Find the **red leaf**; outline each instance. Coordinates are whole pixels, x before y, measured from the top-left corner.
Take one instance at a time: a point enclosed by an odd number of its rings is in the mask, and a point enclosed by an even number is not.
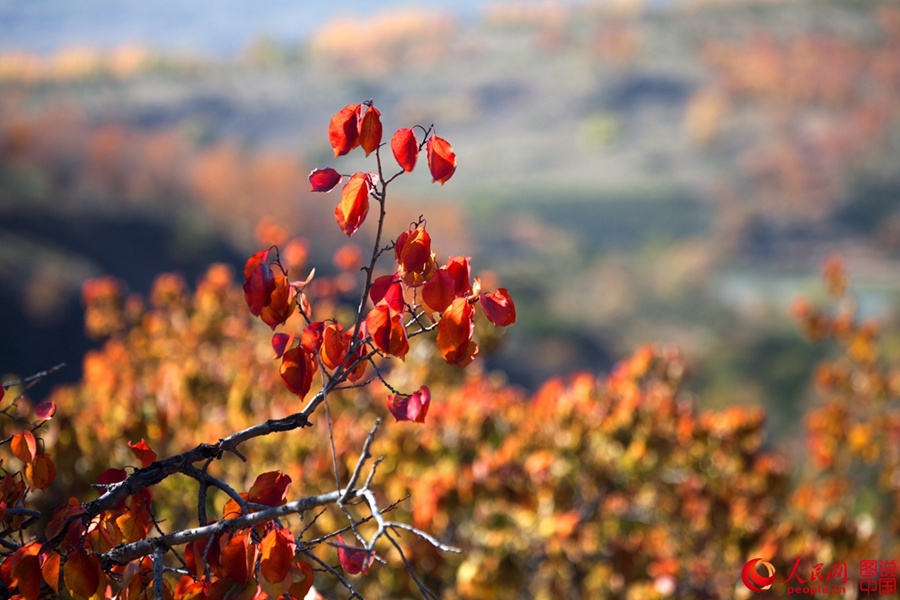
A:
[[[150,465],[157,460],[157,454],[149,446],[143,438],[142,438],[140,442],[133,444],[129,442],[128,447],[132,452],[141,462],[142,468]]]
[[[435,312],[443,312],[457,296],[466,295],[472,293],[470,257],[451,257],[446,265],[437,270],[436,274],[423,286],[423,299],[427,306]]]
[[[398,275],[386,275],[377,278],[373,283],[370,292],[370,298],[375,305],[384,300],[393,311],[402,312],[405,306],[405,303],[401,281]]]
[[[47,401],[39,403],[35,409],[35,416],[40,420],[45,421],[51,419],[54,415],[57,409],[56,405],[54,401]],[[0,398],[2,398],[2,394],[0,394]]]
[[[294,333],[288,334],[279,332],[274,334],[272,338],[272,346],[275,353],[274,359],[278,359],[282,358],[283,354],[293,341],[295,336]]]
[[[301,338],[301,345],[312,353],[314,354],[318,353],[323,342],[323,336],[325,325],[325,323],[321,321],[311,323],[304,328]]]
[[[284,581],[287,577],[292,565],[296,544],[293,537],[289,531],[284,529],[272,529],[261,542],[260,547],[261,556],[260,565],[260,570],[265,579],[272,583],[278,583]]]
[[[345,356],[353,337],[350,334],[343,332],[343,326],[338,324],[331,323],[326,326],[324,330],[320,352],[323,364],[329,369],[335,369],[345,361]]]
[[[285,504],[287,489],[291,482],[291,478],[279,471],[271,471],[259,475],[251,487],[247,498],[249,502],[271,506],[280,506]]]
[[[451,178],[455,171],[457,166],[456,156],[451,145],[444,139],[434,135],[426,142],[426,151],[429,168],[433,178],[433,182],[438,182],[442,185]]]
[[[245,264],[243,275],[245,280],[243,288],[244,295],[250,311],[255,316],[259,316],[263,308],[270,303],[272,293],[276,286],[273,272],[268,264],[269,250],[263,250],[252,255]]]
[[[64,580],[68,589],[73,597],[87,599],[96,594],[102,581],[99,557],[93,554],[89,554],[82,548],[69,553],[63,569],[64,573]]]
[[[37,449],[36,439],[31,431],[27,430],[12,436],[11,442],[11,450],[14,456],[24,463],[31,463],[35,457]]]
[[[280,370],[281,377],[287,388],[302,399],[308,392],[311,386],[313,376],[318,367],[314,354],[301,345],[288,350],[283,354]]]
[[[308,177],[311,187],[310,191],[317,192],[329,192],[337,186],[341,181],[343,176],[334,169],[329,167],[316,169],[311,172]]]
[[[347,573],[352,575],[359,574],[367,574],[371,565],[374,561],[374,551],[368,551],[363,548],[358,548],[346,546],[341,535],[337,536],[338,543],[337,547],[339,559],[342,567]]]
[[[364,222],[369,209],[369,195],[371,187],[371,179],[369,175],[361,172],[356,172],[342,188],[341,200],[335,210],[335,218],[340,227],[348,236],[352,236]]]
[[[359,134],[358,121],[361,108],[360,104],[347,106],[333,116],[330,122],[329,129],[329,139],[334,151],[335,158],[336,157],[346,154],[359,144]]]
[[[416,287],[422,285],[433,276],[435,269],[435,262],[431,247],[431,239],[425,228],[420,226],[415,228],[409,229],[398,236],[394,246],[395,258],[399,266],[398,272],[405,284],[409,287]]]
[[[484,293],[479,294],[480,303],[484,312],[487,317],[495,326],[504,327],[514,323],[516,319],[516,312],[514,303],[506,288],[499,288],[496,292]]]
[[[394,417],[396,421],[411,421],[420,423],[424,423],[430,403],[430,391],[428,387],[423,385],[418,391],[409,396],[390,394],[387,398],[387,406],[390,412]]]
[[[381,113],[373,106],[369,106],[362,119],[359,129],[359,143],[367,156],[381,145],[382,133],[382,126],[380,118]]]
[[[400,313],[392,310],[386,303],[382,302],[375,306],[368,314],[366,318],[366,326],[374,344],[378,349],[387,354],[392,355],[404,360],[409,348],[407,333]]]
[[[398,163],[405,172],[410,172],[414,169],[419,150],[418,144],[413,129],[403,128],[396,131],[391,141],[391,148],[394,156]]]
[[[463,366],[469,363],[474,357],[478,347],[471,341],[474,331],[474,324],[473,320],[474,312],[466,297],[457,297],[444,312],[437,328],[436,343],[446,362]]]

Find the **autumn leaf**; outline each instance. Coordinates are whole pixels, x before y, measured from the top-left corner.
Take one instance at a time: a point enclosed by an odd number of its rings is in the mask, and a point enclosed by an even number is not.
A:
[[[250,532],[234,534],[221,549],[220,564],[229,578],[240,586],[245,587],[248,583],[256,562],[257,546],[249,543]]]
[[[39,556],[41,573],[44,580],[51,588],[57,595],[59,591],[59,582],[61,562],[61,554],[51,550],[46,550],[41,552]]]
[[[13,586],[17,586],[20,594],[27,600],[38,600],[42,576],[39,557],[40,547],[39,542],[30,542],[16,549],[8,559],[11,579]]]
[[[271,342],[275,355],[273,358],[278,359],[282,358],[283,354],[292,343],[295,337],[295,333],[288,334],[280,332],[273,334]]]
[[[431,240],[430,236],[424,227],[420,226],[406,230],[398,236],[394,246],[395,259],[399,266],[398,272],[404,283],[409,287],[416,287],[422,285],[433,276],[435,269],[435,261],[431,246]]]
[[[428,387],[423,385],[418,391],[409,396],[398,394],[390,394],[387,398],[387,406],[389,411],[394,417],[396,421],[411,421],[419,423],[424,423],[430,403],[430,391]]]
[[[35,407],[35,416],[40,420],[45,421],[51,419],[56,412],[57,408],[54,401],[51,400],[42,402]],[[2,398],[2,394],[0,394],[0,398]]]
[[[289,282],[287,276],[279,275],[274,278],[274,288],[271,294],[269,303],[263,307],[258,316],[273,330],[279,325],[283,324],[290,316],[293,312],[296,305],[295,300],[296,294],[296,290]]]
[[[156,452],[152,450],[143,438],[142,438],[140,442],[133,444],[129,441],[128,446],[137,459],[141,461],[142,468],[149,466],[158,459]]]
[[[457,159],[452,147],[446,140],[434,135],[426,142],[426,153],[429,169],[433,178],[433,182],[438,182],[442,185],[451,178],[455,171],[457,166]]]
[[[25,465],[24,472],[25,477],[29,484],[33,489],[46,490],[56,477],[56,469],[49,453],[40,453],[35,456],[34,460],[30,463]]]
[[[370,298],[375,305],[384,300],[391,309],[398,312],[402,312],[405,306],[405,302],[401,280],[398,275],[385,275],[375,279],[370,290]]]
[[[391,146],[392,152],[397,162],[405,172],[410,172],[414,169],[419,150],[418,143],[412,129],[402,128],[395,132],[391,141]]]
[[[280,583],[286,579],[292,566],[296,545],[293,537],[287,529],[272,529],[263,539],[260,545],[261,558],[260,563],[260,572],[266,580],[272,583]]]
[[[287,388],[302,399],[309,391],[314,373],[318,370],[318,364],[313,353],[303,346],[299,346],[288,350],[283,354],[280,370],[281,377]]]
[[[474,329],[474,310],[466,297],[457,297],[444,312],[437,327],[436,345],[447,363],[464,366],[472,360],[477,352],[477,346],[472,340]]]
[[[337,537],[337,547],[339,560],[344,571],[351,575],[362,574],[367,574],[374,560],[374,551],[367,550],[363,548],[351,547],[346,545],[340,533]]]
[[[248,501],[253,503],[262,504],[268,506],[280,506],[284,504],[286,500],[287,489],[292,480],[289,476],[284,474],[279,471],[271,471],[259,475],[249,490]]]
[[[346,154],[359,144],[359,131],[358,120],[362,105],[356,104],[354,105],[348,105],[333,116],[330,122],[329,129],[329,140],[331,145],[334,150],[334,156],[337,157]]]
[[[99,559],[95,554],[91,554],[80,548],[69,553],[63,568],[65,584],[74,598],[87,600],[97,593],[103,578]]]
[[[330,168],[319,168],[314,170],[309,174],[308,179],[311,185],[310,191],[315,192],[329,192],[337,186],[344,177],[339,172],[334,169]]]
[[[482,308],[486,316],[495,326],[504,327],[514,323],[516,319],[516,312],[514,303],[506,288],[499,288],[498,290],[488,293],[480,293],[479,298]]]
[[[312,587],[314,582],[314,571],[312,567],[309,563],[302,561],[295,562],[290,574],[292,584],[287,592],[294,598],[305,598]]]
[[[351,176],[347,183],[342,187],[341,200],[335,210],[335,217],[338,224],[347,236],[351,236],[355,233],[365,220],[369,209],[369,196],[371,188],[371,177],[366,173],[358,172]]]
[[[259,316],[263,308],[270,303],[272,294],[276,286],[274,275],[268,263],[269,250],[263,250],[254,254],[246,261],[243,273],[245,281],[243,287],[245,300],[251,313],[255,316]]]
[[[24,463],[30,463],[34,460],[37,449],[36,439],[31,431],[27,430],[12,436],[10,448],[14,456]]]
[[[452,302],[457,296],[466,295],[472,293],[470,257],[451,257],[446,264],[438,269],[433,277],[424,285],[422,294],[423,300],[429,309],[435,312],[442,313]]]
[[[382,135],[382,126],[380,118],[381,112],[373,106],[369,106],[366,111],[359,127],[359,143],[365,152],[365,156],[369,156],[381,143]]]
[[[384,353],[395,356],[403,360],[409,350],[409,344],[405,325],[402,320],[402,315],[391,309],[385,301],[375,306],[368,314],[366,318],[366,326],[375,346]]]
[[[301,335],[301,340],[300,344],[310,352],[314,354],[319,352],[322,344],[325,326],[325,322],[319,321],[308,324],[304,329]]]

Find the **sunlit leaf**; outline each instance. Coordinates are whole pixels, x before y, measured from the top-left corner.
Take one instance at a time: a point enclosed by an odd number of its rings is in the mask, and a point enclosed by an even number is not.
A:
[[[284,474],[279,471],[271,471],[259,475],[249,490],[248,501],[253,503],[262,504],[268,506],[279,506],[285,504],[287,489],[292,480],[289,476]]]
[[[14,456],[24,463],[31,463],[34,459],[37,449],[37,443],[32,431],[26,430],[12,436],[10,444],[10,448]]]
[[[351,575],[362,574],[367,574],[374,560],[374,551],[368,551],[362,548],[347,546],[344,541],[341,535],[337,535],[337,547],[339,560],[344,571]]]
[[[142,468],[150,465],[157,460],[157,453],[152,450],[143,438],[142,438],[140,442],[133,444],[129,441],[128,446],[137,459],[141,461]]]
[[[371,188],[371,179],[367,173],[358,172],[351,176],[347,183],[342,187],[341,200],[335,210],[335,218],[342,231],[348,236],[352,236],[364,222],[369,209],[369,196]]]
[[[310,191],[319,192],[329,192],[337,186],[341,181],[343,177],[336,169],[330,168],[322,168],[313,170],[308,177],[311,187]]]
[[[346,106],[332,117],[329,127],[329,140],[334,152],[335,157],[346,154],[359,144],[359,129],[358,120],[362,105],[356,104]]]
[[[260,545],[260,571],[264,578],[272,583],[280,583],[286,579],[292,566],[296,544],[289,530],[272,528],[263,539]]]
[[[516,318],[516,312],[514,303],[506,288],[500,288],[493,292],[479,294],[479,300],[483,310],[488,319],[496,326],[505,327],[515,322]]]
[[[426,142],[426,152],[429,169],[432,175],[434,182],[438,182],[442,185],[454,175],[457,165],[457,159],[452,147],[446,140],[434,135]]]
[[[373,106],[369,106],[363,116],[359,129],[359,143],[367,156],[381,145],[382,133],[382,126],[380,118],[381,112]]]
[[[87,600],[97,592],[102,581],[102,574],[99,557],[95,554],[91,554],[80,548],[69,553],[63,568],[64,580],[67,588],[74,598]]]
[[[413,129],[403,128],[396,131],[391,140],[391,146],[392,152],[397,162],[405,172],[410,172],[414,169],[419,150],[417,141]]]
[[[390,394],[387,398],[387,406],[389,411],[394,417],[396,421],[411,421],[420,423],[424,423],[430,404],[431,397],[429,388],[423,385],[420,389],[411,395]]]

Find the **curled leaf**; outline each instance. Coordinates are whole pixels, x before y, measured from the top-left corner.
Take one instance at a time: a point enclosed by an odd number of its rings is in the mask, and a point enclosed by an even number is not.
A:
[[[268,263],[269,250],[263,250],[252,255],[245,264],[243,273],[245,281],[243,288],[245,300],[251,313],[255,316],[259,316],[263,308],[270,303],[272,294],[276,286],[274,275]]]
[[[142,438],[140,442],[133,444],[129,441],[128,446],[132,452],[141,462],[142,468],[149,466],[158,459],[156,452],[152,450],[143,438]]]
[[[37,445],[35,437],[31,431],[26,430],[12,436],[11,443],[11,450],[14,456],[24,463],[30,463],[34,460],[37,450]]]
[[[347,546],[344,541],[341,535],[337,535],[338,542],[337,547],[339,560],[344,571],[351,575],[362,574],[367,574],[374,560],[374,551],[367,550],[363,548]]]
[[[504,327],[514,323],[516,319],[516,312],[514,303],[506,288],[499,288],[498,290],[488,293],[480,293],[479,298],[482,308],[486,316],[495,326]]]
[[[359,144],[359,130],[358,121],[361,108],[360,104],[348,105],[333,116],[330,122],[329,129],[329,140],[334,150],[335,157],[346,154]]]
[[[40,420],[45,421],[50,419],[54,416],[57,409],[55,402],[53,400],[42,402],[35,407],[35,416]]]
[[[371,180],[369,175],[361,172],[356,172],[342,188],[341,200],[335,210],[335,218],[342,231],[349,236],[353,235],[363,223],[369,210],[369,195],[371,188]]]
[[[366,326],[374,344],[377,348],[386,354],[392,355],[404,360],[409,348],[408,338],[405,326],[402,320],[402,315],[390,308],[391,307],[386,302],[377,304],[366,316]]]
[[[339,184],[343,177],[336,169],[330,168],[322,168],[313,170],[308,177],[311,187],[310,191],[319,192],[329,192]]]
[[[456,156],[451,145],[444,139],[434,135],[426,142],[426,152],[429,169],[432,175],[434,182],[438,182],[442,185],[451,178],[455,171],[457,166],[457,161]]]
[[[418,391],[408,396],[397,394],[390,394],[387,398],[387,406],[389,411],[394,417],[396,421],[411,421],[419,423],[424,423],[430,403],[430,391],[428,387],[423,385]]]
[[[474,329],[474,311],[467,298],[462,296],[454,299],[450,306],[445,310],[437,327],[436,343],[446,363],[464,366],[472,361],[477,351],[477,346],[472,340]]]
[[[280,370],[281,377],[287,388],[302,399],[308,393],[312,383],[312,378],[318,367],[314,354],[303,346],[299,346],[288,350],[283,355]]]

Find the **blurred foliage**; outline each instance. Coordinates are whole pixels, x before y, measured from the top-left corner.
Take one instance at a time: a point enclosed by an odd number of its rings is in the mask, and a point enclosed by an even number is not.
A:
[[[406,521],[463,550],[459,555],[440,552],[410,533],[401,543],[427,584],[446,598],[748,597],[738,575],[749,558],[762,557],[786,571],[799,556],[807,573],[814,564],[896,556],[900,537],[900,404],[900,368],[883,361],[875,325],[857,322],[841,264],[833,260],[826,265],[826,281],[835,303],[834,312],[804,302],[795,308],[805,332],[815,340],[834,340],[840,353],[819,366],[814,377],[822,400],[807,409],[808,453],[793,469],[786,457],[766,446],[763,408],[750,406],[701,411],[683,383],[688,366],[675,348],[644,345],[602,378],[587,373],[548,381],[530,396],[490,373],[465,374],[443,364],[430,342],[415,339],[405,364],[389,373],[395,386],[427,381],[434,397],[425,425],[391,422],[382,395],[368,388],[350,390],[329,399],[339,475],[344,481],[374,417],[387,419],[372,451],[381,457],[376,484]],[[126,443],[146,439],[162,458],[259,421],[300,409],[277,376],[265,330],[252,322],[229,267],[213,265],[192,293],[176,275],[160,275],[147,301],[125,296],[113,280],[92,281],[85,289],[87,329],[107,341],[86,357],[83,382],[58,389],[52,397],[61,411],[54,423],[59,472],[53,496],[65,497],[105,468],[134,463]],[[313,429],[254,440],[241,450],[255,470],[281,468],[294,480],[288,499],[326,490],[335,483],[324,415]],[[368,597],[411,597],[418,594],[395,552],[367,576],[354,577],[354,585]],[[190,490],[173,478],[156,490],[154,512],[172,529],[191,523]],[[326,511],[310,521],[303,535],[310,539],[341,526],[342,514]],[[320,281],[315,305],[340,308],[340,278]],[[237,458],[211,465],[214,474],[245,488]],[[220,514],[224,496],[211,498],[211,514]],[[333,582],[320,574],[316,586],[327,594]],[[335,565],[335,555],[321,557]]]

